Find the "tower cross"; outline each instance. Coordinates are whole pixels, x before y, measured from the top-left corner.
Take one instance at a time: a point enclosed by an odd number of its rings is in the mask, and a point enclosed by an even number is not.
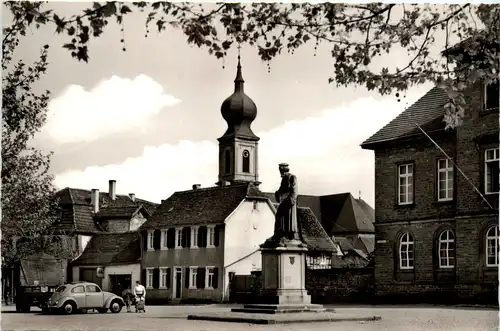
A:
[[[237,51],[238,49],[238,60],[240,60],[240,54],[241,48],[241,44],[242,43],[238,42]]]

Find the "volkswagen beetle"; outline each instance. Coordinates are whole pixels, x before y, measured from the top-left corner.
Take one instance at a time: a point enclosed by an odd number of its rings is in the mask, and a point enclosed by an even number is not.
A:
[[[119,313],[125,304],[122,298],[110,292],[102,291],[100,287],[94,283],[86,282],[72,282],[74,283],[65,284],[58,287],[47,303],[47,310],[51,312],[62,312],[66,314],[71,314],[80,311],[84,311],[90,309],[95,309],[100,313],[105,313],[109,310],[113,313]]]

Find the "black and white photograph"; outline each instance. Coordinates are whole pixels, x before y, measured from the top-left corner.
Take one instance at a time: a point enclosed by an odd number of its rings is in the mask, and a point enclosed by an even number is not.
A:
[[[36,330],[205,331],[234,330],[467,331],[499,330],[499,281],[500,245],[499,212],[500,5],[495,2],[376,3],[357,0],[349,3],[323,2],[160,2],[2,1],[1,290],[0,329],[12,331]]]

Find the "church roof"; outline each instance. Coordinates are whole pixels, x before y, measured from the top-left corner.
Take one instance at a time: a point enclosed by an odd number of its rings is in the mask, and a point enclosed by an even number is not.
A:
[[[72,264],[75,265],[100,265],[137,263],[141,256],[140,235],[136,230],[132,232],[118,233],[103,233],[94,235],[89,242],[84,251]]]
[[[229,215],[238,207],[241,202],[247,198],[265,199],[265,197],[252,183],[241,183],[230,185],[195,189],[187,191],[176,192],[159,206],[154,214],[145,224],[141,226],[141,229],[155,229],[163,227],[189,225],[222,224]]]
[[[447,93],[444,89],[438,87],[434,87],[418,100],[386,125],[361,144],[361,148],[370,149],[376,144],[413,136],[421,134],[415,124],[417,124],[427,131],[432,131],[442,129],[446,126],[443,121],[445,111],[444,106],[450,99]]]
[[[356,199],[349,193],[336,194],[320,196],[304,195],[299,195],[297,201],[299,207],[306,207],[310,208],[316,217],[321,223],[326,232],[330,235],[352,233],[374,233],[375,229],[373,224],[375,219],[374,209],[367,204],[363,199]],[[274,203],[276,202],[273,193],[265,193],[268,198]]]
[[[222,138],[235,136],[252,140],[260,140],[253,132],[251,128],[251,124],[255,119],[257,115],[257,108],[253,100],[244,93],[244,78],[243,80],[240,61],[240,57],[238,55],[237,75],[234,82],[235,84],[234,92],[232,95],[225,99],[221,106],[221,113],[224,119],[226,120],[228,127]]]

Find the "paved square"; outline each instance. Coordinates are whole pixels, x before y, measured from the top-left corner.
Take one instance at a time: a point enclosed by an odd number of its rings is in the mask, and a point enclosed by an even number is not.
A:
[[[2,308],[1,324],[4,331],[13,330],[132,330],[205,331],[234,330],[250,330],[254,331],[267,330],[277,330],[296,331],[300,330],[323,331],[339,330],[360,331],[435,331],[449,330],[460,331],[489,331],[498,330],[498,311],[490,309],[428,307],[421,306],[405,307],[387,306],[380,307],[364,306],[327,306],[341,313],[352,315],[378,315],[382,317],[380,321],[364,322],[340,322],[310,323],[279,325],[253,325],[238,323],[200,321],[187,320],[187,315],[196,313],[219,312],[229,311],[234,306],[224,305],[209,305],[207,306],[148,306],[146,313],[127,313],[123,311],[118,314],[103,314],[93,313],[65,316],[42,315],[38,310],[25,314],[15,312],[12,306]]]

